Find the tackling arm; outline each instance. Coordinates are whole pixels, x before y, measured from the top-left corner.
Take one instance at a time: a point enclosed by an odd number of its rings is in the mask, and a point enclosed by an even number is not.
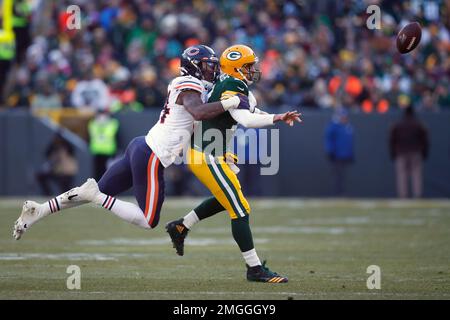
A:
[[[197,121],[205,120],[213,118],[226,111],[230,109],[236,108],[240,106],[245,107],[245,101],[242,101],[242,99],[236,96],[228,99],[216,102],[207,103],[203,103],[199,92],[192,90],[182,91],[177,100],[177,104],[183,105],[186,109],[193,117]]]

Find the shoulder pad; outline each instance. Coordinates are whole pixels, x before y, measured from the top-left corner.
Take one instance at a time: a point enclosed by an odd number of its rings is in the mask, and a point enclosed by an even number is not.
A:
[[[247,85],[244,81],[241,80],[230,76],[222,80],[223,83],[224,89],[241,93],[247,95],[248,95],[249,89]]]
[[[203,85],[202,81],[194,77],[190,76],[181,76],[174,78],[172,81],[172,85],[177,85],[182,83],[187,82],[199,85],[203,87]]]
[[[191,76],[181,76],[172,80],[171,85],[173,89],[180,90],[186,89],[195,90],[200,92],[204,92],[205,88],[201,80]]]

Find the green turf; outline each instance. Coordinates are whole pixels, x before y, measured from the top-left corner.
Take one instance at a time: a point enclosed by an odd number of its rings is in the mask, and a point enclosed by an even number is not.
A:
[[[289,277],[288,284],[272,284],[250,283],[245,280],[245,268],[239,250],[232,240],[229,218],[223,213],[198,224],[190,235],[186,245],[184,257],[177,257],[164,230],[164,223],[184,214],[198,203],[198,199],[175,200],[170,198],[164,205],[161,222],[156,230],[143,230],[121,221],[103,209],[86,206],[70,210],[48,218],[31,228],[20,241],[13,241],[11,234],[12,225],[22,207],[20,201],[2,199],[0,203],[0,299],[255,299],[384,299],[450,299],[450,201],[398,202],[394,201],[270,200],[251,200],[252,208],[251,223],[259,257],[267,259],[270,269]],[[378,265],[381,269],[381,290],[368,290],[366,286],[367,275],[366,270],[369,265]],[[68,265],[78,265],[81,269],[81,290],[68,290],[66,285]]]

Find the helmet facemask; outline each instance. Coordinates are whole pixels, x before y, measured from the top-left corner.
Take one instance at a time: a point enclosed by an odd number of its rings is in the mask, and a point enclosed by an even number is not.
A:
[[[212,88],[213,85],[220,73],[219,63],[217,59],[208,59],[208,60],[200,62],[200,70],[202,77],[201,79],[203,83],[208,90]]]
[[[255,83],[259,81],[261,77],[261,71],[255,66],[258,62],[257,58],[256,61],[252,63],[248,63],[242,66],[242,68],[236,70],[239,72],[239,73],[247,82],[249,84]]]

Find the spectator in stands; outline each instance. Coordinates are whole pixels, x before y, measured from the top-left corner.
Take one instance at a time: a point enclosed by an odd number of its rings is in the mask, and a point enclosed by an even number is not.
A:
[[[105,110],[101,110],[97,112],[97,116],[88,123],[89,143],[91,153],[94,157],[94,178],[98,181],[106,170],[108,160],[112,158],[117,152],[117,138],[119,127],[119,121],[116,119],[110,116],[109,112]]]
[[[165,100],[165,96],[161,93],[161,89],[158,87],[158,83],[155,68],[148,66],[142,69],[135,77],[134,81],[135,83],[134,87],[136,91],[136,98],[138,102],[147,108],[151,107],[160,108],[164,105]]]
[[[296,80],[292,80],[288,85],[288,87],[284,94],[282,95],[281,99],[282,105],[283,105],[290,108],[297,108],[301,106],[302,104],[303,98],[303,94],[300,90],[300,83]]]
[[[32,98],[31,106],[32,110],[45,109],[54,109],[62,107],[62,102],[60,96],[55,92],[53,88],[46,79],[42,79],[38,85],[39,90],[37,92]]]
[[[92,71],[89,70],[85,72],[83,79],[77,83],[72,93],[71,99],[74,107],[79,108],[88,108],[94,111],[104,110],[109,107],[109,90],[104,81],[98,78],[94,78]]]
[[[30,99],[32,95],[32,89],[30,85],[30,76],[29,72],[26,68],[22,68],[17,72],[14,86],[12,91],[7,100],[7,105],[10,107],[30,107]]]
[[[44,11],[33,15],[33,25],[40,25],[28,50],[26,67],[32,76],[26,88],[33,96],[39,89],[33,77],[41,71],[52,72],[56,65],[55,80],[50,83],[61,93],[72,92],[84,69],[83,65],[88,61],[105,90],[101,90],[103,99],[112,85],[107,69],[112,59],[118,63],[118,70],[127,70],[135,82],[136,76],[151,65],[156,76],[148,96],[142,88],[136,90],[136,98],[144,107],[161,106],[158,102],[166,96],[166,89],[181,49],[199,42],[211,45],[218,52],[235,42],[247,43],[255,49],[260,59],[263,76],[257,87],[261,91],[264,105],[278,107],[291,98],[313,107],[333,107],[332,98],[346,99],[346,107],[371,113],[381,113],[398,108],[397,101],[400,96],[408,96],[415,107],[431,102],[426,91],[430,91],[437,108],[449,108],[448,73],[450,38],[448,19],[448,4],[444,1],[400,1],[394,5],[388,0],[378,1],[383,13],[383,30],[374,33],[362,26],[367,17],[365,1],[302,1],[248,0],[244,1],[178,0],[168,1],[112,0],[107,1],[77,1],[83,15],[81,30],[67,30],[67,1],[45,2],[36,7]],[[420,46],[408,55],[400,55],[392,43],[392,37],[410,18],[421,21],[423,34]],[[77,90],[74,106],[93,102],[88,97],[81,99]],[[44,21],[50,17],[59,17],[53,24]],[[99,99],[100,105],[92,108],[97,109],[109,104]],[[310,94],[316,91],[322,92],[319,96]],[[64,94],[62,100],[71,102]]]
[[[312,98],[314,102],[310,105],[326,109],[332,107],[334,102],[333,97],[329,94],[327,89],[325,80],[323,78],[319,78],[315,83],[313,89],[313,94]]]
[[[436,88],[437,100],[437,105],[441,107],[443,109],[450,110],[450,91],[449,89],[450,85],[450,81],[443,81],[445,82],[439,84],[437,90]]]
[[[354,162],[354,131],[352,126],[349,122],[348,113],[344,108],[340,107],[336,112],[326,129],[325,136],[325,149],[327,156],[331,163],[333,168],[333,173],[335,186],[334,193],[335,196],[340,196],[344,195],[345,191],[346,173],[348,166]]]
[[[25,58],[25,54],[28,46],[29,46],[31,41],[30,28],[30,18],[32,11],[32,6],[30,2],[26,0],[14,0],[13,3],[13,29],[15,34],[16,42],[16,63],[22,64]]]
[[[422,172],[423,160],[427,159],[429,146],[427,130],[421,122],[416,118],[412,106],[405,109],[403,119],[396,123],[391,130],[389,144],[391,157],[395,162],[397,190],[398,197],[403,198],[408,198],[408,190],[409,180],[412,179],[412,194],[414,198],[418,198],[422,196]]]
[[[64,138],[60,132],[57,132],[45,152],[46,160],[40,169],[36,174],[36,178],[45,196],[50,196],[53,194],[58,194],[70,189],[73,185],[73,179],[78,170],[78,164],[74,154],[73,146]],[[56,191],[51,191],[51,184],[52,182],[56,184],[59,189]]]
[[[437,96],[433,94],[431,90],[428,90],[424,92],[421,103],[419,107],[420,111],[437,112],[439,111],[439,107],[436,104],[436,98]]]

